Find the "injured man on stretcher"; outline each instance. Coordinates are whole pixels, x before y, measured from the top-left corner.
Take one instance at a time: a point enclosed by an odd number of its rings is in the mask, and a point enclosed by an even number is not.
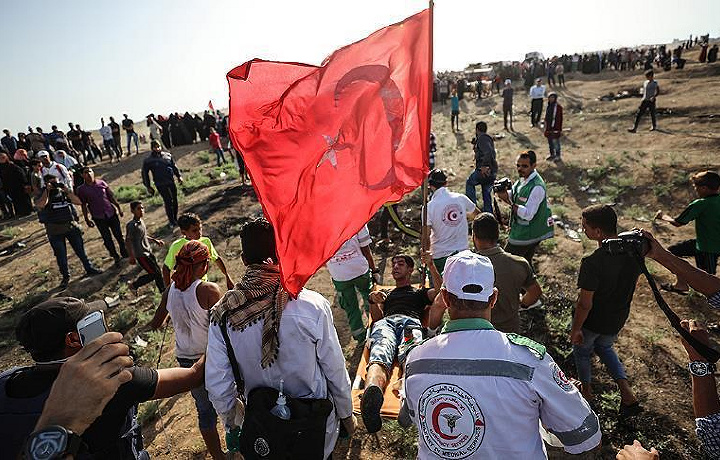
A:
[[[396,358],[398,365],[402,367],[409,347],[418,343],[422,338],[422,322],[425,312],[433,302],[442,284],[442,278],[432,261],[432,254],[426,250],[423,254],[423,260],[428,268],[435,288],[414,288],[410,282],[414,267],[414,260],[409,255],[397,255],[392,258],[392,275],[396,285],[395,289],[370,292],[371,316],[373,321],[369,343],[369,356],[365,390],[361,400],[361,412],[366,429],[370,433],[378,432],[382,428],[381,410],[384,400],[384,393],[393,364]],[[429,317],[426,324],[427,328],[437,328],[442,320],[441,314],[438,318]]]

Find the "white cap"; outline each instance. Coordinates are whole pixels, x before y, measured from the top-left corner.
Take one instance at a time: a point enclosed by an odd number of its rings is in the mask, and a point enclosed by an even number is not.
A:
[[[505,85],[513,83],[511,81],[511,80],[512,79],[506,79],[504,82]]]
[[[49,153],[47,151],[43,150],[42,150],[37,153],[38,158],[39,157],[49,157]]]
[[[460,299],[487,302],[493,293],[494,283],[495,278],[493,265],[487,257],[476,254],[469,250],[465,250],[448,258],[444,269],[443,278],[444,287],[451,293]]]

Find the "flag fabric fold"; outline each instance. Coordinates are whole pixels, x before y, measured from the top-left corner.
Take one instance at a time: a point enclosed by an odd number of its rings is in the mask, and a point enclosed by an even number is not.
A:
[[[230,100],[229,129],[234,145],[241,151],[265,215],[274,226],[283,285],[295,297],[306,282],[337,250],[343,243],[357,232],[385,202],[399,199],[419,186],[428,172],[429,113],[431,109],[430,12],[425,10],[396,24],[384,28],[359,41],[335,51],[319,66],[254,59],[229,71]]]

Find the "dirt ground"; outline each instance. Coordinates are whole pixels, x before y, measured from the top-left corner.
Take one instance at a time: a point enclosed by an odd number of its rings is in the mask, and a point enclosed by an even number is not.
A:
[[[461,131],[453,134],[449,124],[449,106],[434,105],[433,130],[437,136],[437,166],[448,169],[451,189],[461,191],[473,167],[472,140],[475,121],[484,120],[495,137],[501,176],[515,177],[513,161],[518,153],[529,148],[538,152],[538,170],[547,182],[551,208],[572,230],[580,227],[580,209],[595,202],[615,203],[622,230],[638,226],[651,228],[664,245],[693,237],[693,225],[679,229],[650,222],[658,208],[676,216],[694,196],[687,177],[697,170],[720,167],[720,101],[715,94],[720,83],[720,64],[699,64],[696,50],[689,52],[686,69],[657,73],[661,91],[658,101],[660,131],[648,132],[649,121],[644,119],[636,135],[627,132],[640,99],[632,98],[613,102],[597,100],[602,95],[642,85],[643,73],[606,71],[598,75],[567,74],[567,88],[555,89],[565,110],[562,164],[546,163],[547,143],[539,130],[529,128],[529,103],[520,86],[515,89],[515,133],[503,132],[501,97],[461,101]],[[91,299],[119,296],[120,304],[109,312],[109,323],[135,345],[137,336],[148,342],[148,346],[133,345],[137,360],[153,368],[162,347],[161,367],[174,366],[172,330],[150,332],[145,328],[160,297],[151,283],[140,290],[138,298],[127,291],[126,282],[138,275],[138,268],[126,264],[116,270],[95,228],[85,228],[85,244],[90,258],[106,272],[97,277],[81,279],[82,268],[74,254],[69,255],[72,277],[69,288],[60,294],[56,288],[61,279],[42,226],[33,217],[0,223],[0,369],[29,362],[29,357],[15,342],[13,329],[21,313],[48,296],[69,295]],[[664,458],[703,458],[695,437],[687,359],[677,337],[655,303],[646,281],[640,278],[628,322],[621,333],[617,348],[645,411],[640,415],[623,421],[617,417],[618,391],[598,361],[593,365],[597,409],[604,434],[602,448],[580,458],[613,458],[619,448],[635,439],[658,448]],[[184,175],[203,176],[207,183],[182,197],[179,210],[196,212],[204,221],[204,233],[209,236],[236,280],[243,272],[237,235],[243,222],[262,213],[253,190],[235,180],[221,180],[204,143],[171,150]],[[580,257],[594,249],[591,241],[574,242],[558,228],[554,239],[543,244],[535,261],[544,292],[545,309],[522,314],[524,333],[542,342],[569,375],[575,375],[568,335]],[[154,458],[206,458],[191,397],[186,395],[158,403],[142,405],[146,446]],[[416,451],[416,431],[406,431],[389,421],[377,437],[368,435],[361,425],[352,440],[339,442],[333,458],[362,459],[412,458]],[[103,163],[94,170],[115,189],[140,184],[140,166],[146,152],[115,164]],[[715,324],[719,319],[699,294],[665,296],[680,317],[696,317]],[[350,336],[343,312],[334,305],[335,322],[352,378],[362,353]],[[168,231],[162,205],[146,198],[148,232],[170,243],[180,233]],[[388,246],[372,245],[375,256],[383,269],[388,256],[403,249],[418,255],[418,241],[391,229],[392,243]],[[334,301],[334,293],[328,271],[322,267],[306,286]],[[419,227],[419,191],[398,206],[408,225]],[[674,279],[670,273],[651,261],[649,270],[660,282]],[[378,213],[368,226],[378,240]],[[213,266],[210,277],[223,285],[220,272]],[[550,458],[567,458],[563,453],[550,449]],[[123,228],[129,218],[129,206],[124,204]],[[158,258],[164,257],[164,249],[158,249]]]

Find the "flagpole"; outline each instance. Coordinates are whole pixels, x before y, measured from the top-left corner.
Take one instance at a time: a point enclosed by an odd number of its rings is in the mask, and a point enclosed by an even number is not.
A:
[[[429,33],[428,47],[429,69],[429,83],[428,87],[429,91],[428,98],[429,101],[427,113],[427,125],[428,129],[426,139],[424,140],[427,150],[426,155],[429,165],[429,145],[432,117],[432,100],[434,79],[433,76],[433,22],[434,0],[429,0]],[[428,178],[425,177],[422,187],[423,200],[422,215],[421,242],[421,252],[427,251],[429,244],[429,239],[427,223],[428,182]],[[422,282],[424,288],[427,272],[427,268],[423,263]]]

